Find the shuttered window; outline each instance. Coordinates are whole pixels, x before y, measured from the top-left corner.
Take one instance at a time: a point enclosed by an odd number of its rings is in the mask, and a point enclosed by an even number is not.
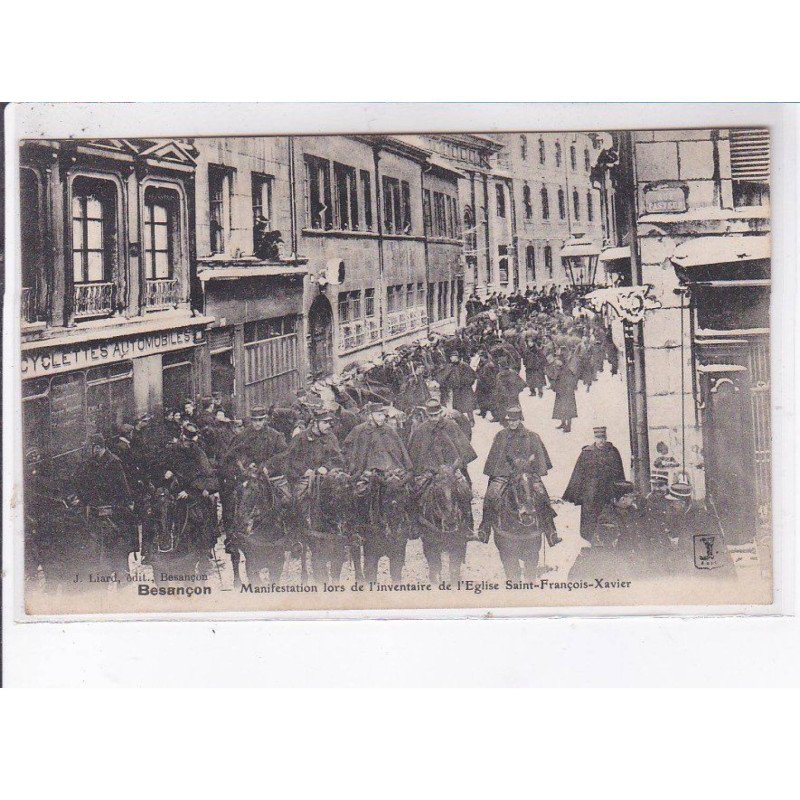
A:
[[[769,130],[765,128],[741,128],[730,130],[731,174],[733,182],[734,206],[763,206],[769,197],[770,157],[770,141]]]

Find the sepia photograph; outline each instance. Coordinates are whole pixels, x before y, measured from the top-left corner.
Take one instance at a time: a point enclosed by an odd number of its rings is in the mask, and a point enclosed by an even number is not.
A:
[[[770,131],[768,127],[556,130],[543,114],[522,131],[80,138],[26,138],[13,142],[19,167],[16,266],[21,352],[15,390],[21,393],[22,526],[14,534],[24,567],[21,604],[26,619],[76,615],[384,611],[690,606],[769,606],[773,601],[772,452],[770,374]]]

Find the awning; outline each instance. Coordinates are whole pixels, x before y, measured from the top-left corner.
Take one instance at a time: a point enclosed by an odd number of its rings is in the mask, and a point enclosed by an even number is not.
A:
[[[274,265],[239,267],[224,267],[203,269],[198,272],[199,281],[220,280],[231,280],[245,278],[279,276],[294,276],[302,278],[307,273],[307,269],[303,268]]]
[[[688,240],[678,246],[671,260],[675,266],[682,268],[721,264],[732,264],[754,260],[770,259],[770,239],[769,235],[733,236],[720,235],[699,237]]]
[[[600,246],[590,240],[584,240],[570,240],[565,243],[560,252],[562,258],[572,257],[593,256],[599,256],[601,251]]]
[[[599,260],[604,262],[620,260],[626,259],[630,259],[631,255],[630,248],[628,245],[623,247],[612,247],[602,250],[599,257]]]

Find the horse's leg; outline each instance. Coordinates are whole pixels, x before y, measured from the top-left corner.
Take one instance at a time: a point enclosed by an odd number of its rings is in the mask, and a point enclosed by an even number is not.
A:
[[[428,536],[424,535],[422,537],[423,552],[429,567],[429,574],[431,583],[438,583],[439,581],[442,569],[442,550],[439,543],[431,540]]]
[[[372,534],[366,537],[364,544],[364,579],[369,582],[373,582],[377,581],[378,564],[380,560],[381,552],[377,542],[377,538],[373,532]]]
[[[320,540],[310,542],[309,547],[311,555],[311,560],[314,582],[318,585],[328,582],[328,561],[325,544]]]
[[[398,533],[396,539],[392,542],[388,552],[390,575],[392,581],[398,583],[402,581],[402,574],[405,560],[406,540],[402,533]]]
[[[461,577],[461,570],[466,558],[466,541],[458,540],[460,541],[452,542],[448,548],[449,572],[451,583],[457,584]]]
[[[507,580],[520,581],[522,573],[519,557],[519,551],[517,545],[510,541],[505,536],[496,534],[494,539],[497,547]]]
[[[539,561],[539,553],[541,548],[542,540],[542,536],[535,536],[530,542],[526,542],[523,546],[523,550],[522,554],[526,580],[534,580],[537,576],[537,569]]]
[[[241,553],[238,547],[235,543],[226,543],[226,551],[230,556],[233,573],[234,583],[234,588],[238,589],[242,586],[240,566],[241,558]]]

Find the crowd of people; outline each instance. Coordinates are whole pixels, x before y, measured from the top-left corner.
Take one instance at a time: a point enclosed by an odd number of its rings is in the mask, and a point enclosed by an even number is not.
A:
[[[159,418],[144,414],[114,430],[91,434],[87,453],[66,478],[58,478],[49,461],[33,449],[26,452],[26,574],[51,588],[85,590],[87,583],[125,582],[132,565],[151,565],[154,580],[191,579],[220,570],[220,541],[232,563],[236,582],[241,584],[240,561],[244,555],[249,584],[280,580],[288,558],[300,559],[302,581],[337,582],[347,560],[360,578],[376,581],[380,559],[387,557],[392,581],[401,580],[407,540],[421,537],[432,580],[439,579],[446,551],[450,578],[458,580],[469,540],[488,544],[493,533],[508,578],[533,577],[542,540],[557,546],[556,515],[542,480],[553,465],[540,437],[525,427],[518,397],[526,389],[537,397],[553,391],[553,418],[566,433],[577,414],[575,395],[582,383],[588,393],[607,362],[616,374],[619,356],[608,327],[580,302],[589,286],[467,298],[467,322],[452,335],[433,336],[386,355],[379,363],[359,363],[338,376],[322,378],[297,393],[291,405],[251,408],[247,422],[232,418],[218,397],[187,398],[180,409],[169,409]],[[618,451],[606,439],[605,428],[595,428],[595,441],[582,452],[564,499],[582,506],[581,535],[594,545],[632,541],[634,510],[646,510],[627,481]],[[490,478],[478,526],[473,518],[473,492],[467,466],[478,457],[470,442],[476,414],[502,423],[482,471]],[[663,516],[688,515],[690,499],[658,485],[648,511]],[[660,497],[668,504],[669,514],[657,505]]]

